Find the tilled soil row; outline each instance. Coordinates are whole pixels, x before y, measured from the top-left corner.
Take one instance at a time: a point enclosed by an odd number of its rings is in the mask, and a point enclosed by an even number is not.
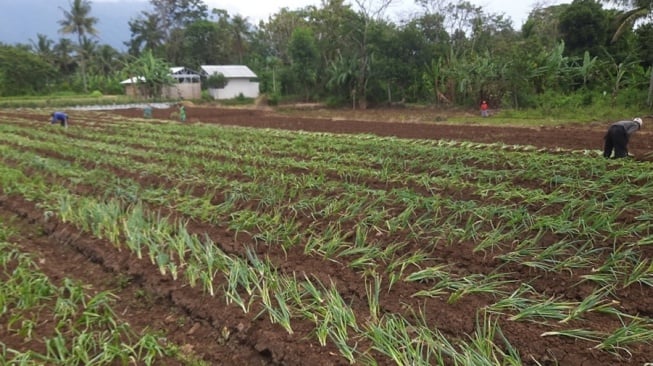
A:
[[[142,281],[143,277],[156,284],[155,297],[170,297],[174,305],[212,325],[219,338],[225,333],[242,335],[242,342],[250,342],[254,350],[262,350],[264,356],[282,364],[293,364],[293,358],[288,358],[286,353],[298,353],[297,349],[286,352],[287,344],[278,349],[274,347],[280,343],[259,343],[254,331],[252,336],[242,333],[248,321],[253,321],[236,308],[234,313],[227,311],[214,316],[196,300],[198,293],[183,295],[185,288],[181,288],[172,281],[157,275],[158,269],[145,261],[138,261],[125,267],[115,266],[125,260],[112,260],[111,273],[124,274]],[[408,303],[415,308],[430,309],[425,314],[429,322],[438,326],[443,333],[457,336],[474,333],[474,319],[470,316],[475,310],[492,302],[491,297],[471,295],[462,302],[455,305],[456,311],[443,299],[429,299],[424,301],[417,298],[410,298],[412,294],[424,288],[418,284],[397,283],[382,302],[381,308],[391,312],[402,313]],[[254,249],[258,247],[257,254],[267,256],[283,272],[295,272],[309,274],[316,277],[323,283],[336,282],[344,297],[349,299],[359,315],[365,311],[365,288],[358,275],[342,264],[326,263],[322,260],[305,255],[297,248],[284,252],[268,246],[257,246],[250,237],[246,240]],[[484,258],[482,254],[470,256],[474,245],[466,245],[441,248],[438,253],[457,269],[472,268],[477,271],[482,267],[497,265],[496,261]],[[206,233],[227,252],[243,255],[243,248],[231,236],[228,230],[192,220],[187,227],[192,234],[201,235]],[[534,342],[542,331],[528,324],[505,323],[505,326],[520,336],[512,341],[523,351],[539,359],[546,356]],[[102,263],[113,256],[115,249],[108,243],[103,243],[109,251],[99,251],[94,241],[85,245],[76,245],[75,248],[91,260]],[[116,176],[129,178],[144,184],[162,184],[161,180],[153,181],[111,166],[111,170]],[[548,351],[560,355],[565,353],[570,341],[563,339],[550,339]],[[273,340],[281,334],[288,342],[297,342],[282,331],[267,330],[264,337]],[[97,188],[81,184],[71,188],[81,194],[93,193]],[[165,216],[182,219],[184,215],[159,206]],[[295,329],[304,329],[304,334],[308,335],[312,328],[308,323],[298,327],[293,323]],[[543,289],[550,288],[551,278],[543,278],[540,282]],[[220,325],[229,320],[245,318],[242,322],[228,326]],[[566,285],[575,281],[563,281],[561,286],[555,286],[559,291],[566,292]],[[71,240],[66,230],[61,236],[64,241]],[[56,158],[59,154],[55,152],[40,152]],[[468,315],[459,317],[450,315],[459,311]],[[172,319],[167,314],[153,319]],[[582,352],[570,354],[574,358],[581,357]],[[52,181],[48,184],[69,184],[65,182]],[[529,277],[537,275],[532,273],[525,274]],[[217,344],[225,342],[218,338]],[[269,328],[270,324],[264,324],[264,328]],[[512,266],[518,271],[522,268]],[[528,338],[530,342],[521,342]],[[334,356],[338,351],[332,350]]]
[[[20,197],[4,195],[0,195],[0,215],[15,229],[20,229],[10,240],[20,246],[21,250],[35,255],[39,260],[42,271],[55,282],[67,277],[92,285],[93,291],[110,291],[120,297],[115,307],[122,320],[128,323],[137,331],[145,329],[162,332],[168,341],[181,346],[182,350],[197,356],[213,365],[297,365],[326,363],[334,365],[342,363],[340,357],[331,353],[329,347],[319,347],[308,353],[294,347],[297,341],[278,329],[264,316],[254,319],[255,312],[244,314],[240,309],[203,294],[199,290],[182,285],[160,275],[157,268],[146,260],[139,260],[126,251],[119,251],[106,241],[85,235],[72,226],[52,218],[44,219],[43,212],[30,202]],[[295,337],[307,336],[306,332],[297,329]]]
[[[231,335],[225,343],[229,344],[239,338],[232,333],[238,333],[247,339],[241,356],[232,355],[233,360],[247,360],[253,356],[253,363],[275,362],[282,364],[341,364],[343,359],[320,347],[314,347],[312,343],[298,341],[301,337],[288,337],[280,327],[260,325],[261,318],[257,319],[251,327],[246,321],[228,321],[232,318],[203,316],[195,318],[196,322],[212,324],[214,331],[220,330],[219,335],[214,332],[212,342],[223,337],[224,326]],[[509,331],[511,342],[522,352],[524,364],[531,364],[530,360],[558,362],[562,364],[615,364],[623,361],[591,349],[592,344],[561,338],[539,336],[545,329],[529,323],[502,322],[502,328]],[[602,132],[585,128],[529,129],[510,135],[518,129],[506,128],[491,129],[478,125],[464,127],[456,126],[436,125],[437,130],[414,138],[449,138],[448,132],[465,140],[485,142],[509,141],[509,143],[522,143],[524,135],[528,136],[535,146],[559,146],[567,148],[582,149],[588,146],[596,147],[596,138],[600,139]],[[310,128],[320,127],[320,131],[329,132],[356,133],[363,127],[359,126],[350,131],[344,131],[354,122],[321,120],[309,121],[302,119],[293,122],[284,117],[280,119],[265,119],[266,115],[257,113],[241,114],[234,112],[233,116],[220,119],[220,112],[215,110],[200,122],[236,124],[241,121],[251,127],[296,128],[309,130],[303,122],[311,124]],[[185,305],[184,301],[189,302],[188,297],[208,298],[192,290],[188,296],[180,288],[175,288],[171,280],[161,279],[156,268],[145,261],[139,264],[143,269],[143,273],[133,270],[138,265],[122,267],[117,259],[110,268],[128,276],[129,282],[156,283],[160,290],[152,291],[154,300],[161,297],[184,305],[178,310],[182,312],[202,307],[194,303]],[[454,305],[447,310],[433,306],[426,307],[430,320],[446,333],[458,337],[462,334],[474,331],[472,315],[474,307]],[[286,261],[278,259],[279,267],[285,270],[305,270],[309,273],[331,272],[325,268],[320,268],[320,263],[305,263],[306,258],[290,252],[290,258]],[[579,299],[587,295],[582,288],[574,288],[573,278],[561,283],[558,278],[543,278],[540,284],[542,288],[551,287],[553,294],[569,286],[570,296],[577,291]],[[642,293],[632,289],[627,297],[629,301],[622,304],[626,309],[640,311],[644,314],[650,313],[650,302],[645,300],[647,293]],[[452,262],[467,266],[471,263],[467,255],[472,249],[464,247],[450,248],[443,254]],[[352,299],[361,298],[364,293],[364,284],[351,283],[344,286],[344,295]],[[104,243],[107,251],[92,251],[84,258],[91,258],[104,263],[116,250],[108,243]],[[650,353],[643,346],[633,349],[634,356],[627,362],[642,364]],[[389,130],[377,133],[383,135],[393,127],[386,123],[362,122],[367,133],[376,133],[375,126]],[[61,233],[60,243],[67,243],[79,234],[73,230]],[[393,311],[401,312],[401,301],[397,301],[396,307],[386,302],[385,306]],[[420,128],[398,124],[402,131],[411,130],[411,134]],[[146,319],[166,319],[168,314],[152,315]],[[196,348],[204,348],[199,339],[189,344]],[[198,232],[209,230],[201,223],[196,223]],[[342,128],[343,131],[328,130],[329,127]],[[580,145],[572,145],[580,139],[586,139]],[[229,309],[220,301],[220,310]],[[235,347],[233,353],[240,353],[240,348]],[[239,309],[232,316],[242,315],[242,314]],[[131,271],[137,272],[135,276],[131,279]],[[459,312],[453,311],[452,307],[459,308]],[[208,118],[214,114],[214,121]],[[216,301],[210,301],[214,308]],[[301,356],[292,357],[295,352]],[[262,322],[269,323],[266,317]],[[640,139],[632,143],[641,143]],[[97,245],[93,240],[90,245]]]
[[[340,110],[314,111],[293,111],[285,115],[274,111],[193,106],[186,106],[188,121],[260,128],[267,128],[350,134],[369,134],[414,139],[439,139],[469,141],[488,143],[502,143],[510,145],[528,145],[555,151],[559,149],[584,150],[602,150],[605,133],[611,122],[593,122],[585,125],[575,124],[525,127],[521,126],[502,126],[492,125],[492,118],[488,119],[486,123],[458,123],[436,122],[424,116],[448,113],[447,111],[433,110],[428,113],[406,109],[385,109],[362,111]],[[647,124],[652,119],[645,119],[645,126],[632,137],[628,149],[640,160],[652,160],[653,144],[653,132],[648,129]],[[133,108],[112,111],[111,113],[129,117],[142,117],[142,110]],[[172,109],[155,109],[153,118],[168,120],[173,119]],[[397,122],[407,116],[415,116],[415,121]],[[315,117],[322,114],[332,117]]]
[[[362,274],[346,266],[347,261],[345,257],[336,262],[326,261],[322,258],[305,254],[300,246],[285,249],[272,245],[258,245],[255,238],[259,233],[255,229],[248,232],[234,233],[226,228],[198,221],[168,207],[148,204],[148,209],[153,212],[161,212],[163,217],[168,217],[170,222],[187,221],[187,230],[192,234],[201,237],[206,235],[226,253],[246,257],[245,247],[254,248],[258,256],[269,258],[282,273],[290,275],[298,273],[319,279],[322,284],[334,283],[344,290],[343,295],[362,311],[366,311],[366,289],[360,282]],[[429,302],[433,302],[430,306],[445,309],[449,306],[443,300],[431,299],[425,301],[410,296],[423,289],[425,285],[398,282],[392,288],[387,297],[382,293],[380,307],[389,311],[398,312],[408,304],[416,308]],[[473,243],[466,243],[455,248],[447,247],[437,248],[438,253],[444,257],[452,265],[458,268],[473,268],[474,272],[491,273],[499,263],[481,253],[472,256]],[[154,186],[158,188],[171,189],[180,188],[164,178],[152,181],[151,178],[111,166],[103,166],[116,177],[127,178],[139,183],[143,187]],[[48,185],[62,185],[81,195],[93,194],[98,188],[82,183],[71,185],[68,181],[48,179]],[[413,251],[424,249],[424,243],[414,242],[398,251],[396,255],[409,255]],[[401,232],[388,237],[384,236],[377,237],[380,246],[384,247],[401,240]],[[59,159],[67,159],[58,152],[39,150],[39,154]],[[386,265],[380,262],[377,270],[385,283],[389,280],[384,276]],[[460,331],[460,319],[456,319],[451,332]],[[199,193],[207,191],[206,187],[194,186],[192,191]],[[464,329],[469,330],[473,327],[472,318],[465,318],[467,324]],[[242,203],[236,210],[245,208],[253,203]],[[310,219],[298,219],[308,226]],[[345,239],[353,241],[353,228],[350,236]],[[452,198],[462,193],[451,193]],[[89,170],[96,167],[88,165]],[[400,212],[401,208],[394,210]]]
[[[100,284],[110,289],[121,283],[119,295],[126,312],[147,305],[144,313],[135,314],[135,319],[129,322],[144,322],[143,327],[152,326],[151,321],[156,321],[157,328],[174,335],[170,340],[196,351],[202,349],[201,356],[215,362],[223,362],[225,352],[236,362],[246,357],[246,364],[258,363],[266,364],[301,365],[303,361],[312,358],[305,355],[298,359],[291,355],[308,352],[322,364],[337,364],[342,361],[335,350],[313,346],[309,343],[302,346],[297,340],[271,325],[265,316],[255,320],[237,308],[225,306],[221,301],[217,309],[215,302],[195,290],[158,275],[158,269],[145,260],[137,260],[127,253],[118,251],[108,242],[85,236],[69,224],[50,221],[35,229],[55,242],[50,245],[79,253],[84,263],[73,264],[79,271],[78,278],[86,280],[101,277]],[[364,302],[365,288],[353,273],[349,282],[342,271],[349,272],[345,267],[331,265],[327,266],[320,261],[313,263],[299,253],[287,253],[286,261],[275,261],[282,271],[298,271],[304,273],[312,273],[324,283],[333,280],[339,281],[344,296],[360,304]],[[474,318],[469,316],[479,307],[488,304],[493,299],[475,296],[454,306],[468,316],[452,316],[451,306],[442,301],[431,300],[422,304],[426,317],[445,334],[470,334],[474,332]],[[533,346],[542,330],[529,324],[508,322],[504,326],[520,336],[510,341],[521,350],[537,359],[542,359],[541,348]],[[381,306],[388,311],[401,313],[407,302],[420,301],[408,298],[410,294],[418,291],[420,286],[397,284]],[[42,220],[42,212],[29,203],[17,198],[4,199],[2,204],[26,219],[31,226]],[[457,266],[477,267],[481,263],[476,263],[464,254],[471,251],[470,247],[447,248],[439,254],[450,260],[458,257]],[[549,339],[547,353],[557,354],[558,359],[564,358],[569,341],[564,339]],[[200,223],[195,223],[189,228],[191,233],[207,232],[212,229]],[[306,335],[312,330],[309,324],[302,329],[294,323],[295,336]],[[91,275],[87,265],[93,263],[104,273]],[[575,359],[582,359],[584,351],[566,355]],[[53,252],[53,256],[68,258],[68,254]],[[132,303],[123,304],[123,299],[135,299]],[[61,273],[73,273],[68,269],[63,269]],[[48,268],[55,271],[50,260]],[[316,267],[326,271],[315,272]],[[93,190],[88,186],[82,191]],[[157,310],[153,304],[161,305]],[[136,296],[142,292],[146,296]]]
[[[201,236],[206,234],[227,253],[244,255],[243,239],[253,248],[258,248],[257,254],[269,258],[282,273],[299,273],[316,278],[323,284],[333,283],[337,285],[342,295],[351,305],[359,316],[367,312],[367,305],[365,284],[360,280],[360,275],[354,272],[343,263],[327,262],[320,258],[305,255],[301,248],[295,247],[284,251],[273,246],[257,245],[250,236],[256,233],[239,234],[241,238],[236,242],[233,238],[234,233],[222,228],[191,220],[187,227],[189,233]],[[408,304],[415,309],[420,308],[437,310],[424,313],[428,320],[446,334],[457,334],[472,333],[474,329],[474,320],[472,316],[451,317],[452,306],[447,304],[445,299],[428,299],[412,298],[411,295],[422,289],[424,285],[399,282],[394,285],[390,293],[382,294],[380,306],[383,311],[403,313]],[[157,275],[159,269],[145,261],[127,262],[126,266],[116,268],[116,263],[123,263],[124,260],[109,260],[112,264],[111,271],[118,274],[125,273],[142,281],[142,277],[155,283],[157,287],[155,293],[161,296],[173,297],[173,303],[177,306],[183,305],[185,310],[199,306],[195,301],[184,302],[185,298],[195,299],[198,295],[192,295],[187,297],[173,296],[177,293],[176,284]],[[441,252],[448,260],[455,261],[457,267],[463,268],[471,262],[475,269],[490,264],[481,254],[473,256],[475,260],[465,255],[472,250],[467,246],[455,248],[444,248]],[[74,247],[92,261],[103,263],[115,255],[115,250],[110,243],[93,241],[87,245],[78,244]],[[456,311],[463,310],[465,314],[473,314],[475,309],[488,304],[489,297],[472,295],[466,301],[455,305]],[[97,188],[81,184],[70,186],[69,182],[52,180],[48,180],[49,185],[63,185],[80,194],[92,194]],[[164,217],[168,217],[172,220],[183,219],[183,215],[164,207],[149,207],[154,210],[161,210]],[[143,181],[143,177],[111,167],[111,171],[118,177],[127,177],[138,182]],[[226,319],[243,318],[247,315],[238,314],[224,315]],[[305,335],[311,331],[311,325],[303,325]],[[57,158],[60,153],[50,151],[47,156]],[[237,330],[242,328],[246,321],[231,327]],[[338,352],[331,349],[330,354],[334,355]],[[211,315],[201,315],[204,320]],[[268,338],[273,339],[272,333],[268,333]],[[219,326],[215,326],[213,331],[218,331]],[[262,347],[254,344],[255,350]],[[283,364],[289,364],[285,358]],[[293,323],[294,329],[299,324]]]

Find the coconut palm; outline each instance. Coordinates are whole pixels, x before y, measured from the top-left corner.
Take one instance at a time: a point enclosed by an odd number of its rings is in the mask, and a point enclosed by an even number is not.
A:
[[[73,0],[73,2],[69,3],[70,9],[68,10],[62,9],[65,18],[58,22],[61,27],[59,31],[64,34],[75,34],[77,37],[79,49],[81,71],[83,80],[84,92],[87,92],[86,69],[86,61],[84,53],[82,49],[87,35],[96,36],[97,32],[95,25],[98,21],[98,18],[90,16],[91,8],[91,3],[87,0]]]
[[[617,40],[625,31],[632,28],[637,21],[644,20],[653,14],[653,0],[615,0],[609,1],[603,0],[606,2],[612,2],[625,7],[626,9],[619,17],[619,23],[616,31],[613,37],[613,42]],[[649,108],[653,103],[653,69],[650,73],[648,101]]]
[[[604,2],[615,3],[622,6],[626,9],[619,17],[619,23],[616,31],[613,37],[613,41],[617,40],[625,31],[631,28],[638,21],[646,18],[653,13],[653,0],[604,0]]]
[[[100,45],[94,54],[89,65],[91,72],[106,76],[111,75],[118,71],[122,68],[121,57],[121,53],[109,45]]]
[[[158,53],[159,48],[165,43],[166,35],[162,27],[162,23],[160,17],[156,14],[151,14],[143,11],[138,18],[130,20],[128,23],[131,33],[131,40],[125,44],[129,47],[129,53],[136,57],[140,56],[141,52],[145,50],[149,50]]]
[[[38,32],[36,41],[31,40],[32,46],[32,50],[52,64],[53,60],[51,58],[53,51],[54,40],[48,38],[48,36]]]
[[[247,41],[251,34],[251,27],[247,17],[243,17],[239,15],[235,15],[232,19],[231,23],[234,49],[238,56],[238,61],[241,65],[243,62],[243,55],[246,49],[247,45]]]
[[[75,60],[72,55],[74,50],[74,46],[71,40],[66,38],[60,38],[58,42],[54,45],[53,50],[53,62],[62,75],[68,76],[74,71],[77,66]]]

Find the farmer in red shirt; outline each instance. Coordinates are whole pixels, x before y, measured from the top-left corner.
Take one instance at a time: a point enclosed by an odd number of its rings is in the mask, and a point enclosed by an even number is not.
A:
[[[489,107],[486,101],[484,99],[481,103],[480,107],[481,111],[481,116],[484,117],[488,117],[489,113],[488,114],[488,109]]]

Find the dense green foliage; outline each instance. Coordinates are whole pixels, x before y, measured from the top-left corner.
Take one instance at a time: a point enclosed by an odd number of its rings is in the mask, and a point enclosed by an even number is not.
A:
[[[77,45],[64,37],[56,42],[40,34],[32,45],[6,45],[3,52],[30,53],[37,57],[22,56],[21,71],[6,63],[0,63],[0,95],[37,94],[66,90],[80,92],[98,90],[105,94],[121,92],[119,81],[131,76],[132,65],[145,54],[157,58],[163,63],[197,70],[204,64],[246,64],[259,76],[261,91],[274,99],[297,99],[360,107],[400,103],[443,104],[452,106],[475,107],[481,99],[489,100],[491,108],[538,108],[542,109],[596,107],[599,95],[609,96],[607,103],[613,106],[622,104],[644,108],[651,89],[651,26],[644,21],[651,12],[651,1],[621,1],[575,0],[569,4],[534,8],[520,30],[516,29],[510,19],[463,0],[438,1],[426,0],[416,1],[421,11],[399,18],[390,15],[388,10],[393,1],[347,3],[343,0],[324,1],[321,5],[292,10],[285,8],[254,26],[245,16],[230,14],[224,9],[211,9],[202,1],[150,0],[154,10],[141,13],[130,21],[131,38],[125,42],[129,49],[125,55],[106,45],[99,46],[93,38],[95,30],[90,2],[77,0],[59,21],[65,34],[76,34]],[[17,72],[39,76],[15,86]],[[44,64],[49,64],[57,73],[57,78],[40,76],[50,74]]]
[[[48,81],[54,77],[55,69],[39,57],[26,50],[16,47],[0,46],[0,96],[15,95],[38,93],[42,93],[48,90],[47,85]]]

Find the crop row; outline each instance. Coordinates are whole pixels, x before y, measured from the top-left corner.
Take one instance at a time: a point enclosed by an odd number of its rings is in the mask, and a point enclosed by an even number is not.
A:
[[[39,348],[18,349],[9,347],[0,340],[0,358],[3,364],[16,365],[48,364],[67,365],[109,365],[118,362],[124,364],[131,362],[148,365],[154,364],[165,355],[170,355],[174,352],[172,347],[162,345],[157,334],[152,333],[136,334],[127,323],[120,321],[114,310],[116,299],[112,293],[105,291],[90,295],[87,286],[64,277],[60,285],[53,284],[41,271],[30,255],[21,252],[17,246],[7,241],[11,228],[0,222],[0,319],[7,337],[20,338],[24,344],[39,343]]]
[[[596,348],[616,353],[651,339],[651,320],[617,307],[618,292],[635,285],[650,293],[653,267],[645,252],[653,239],[650,232],[650,203],[645,199],[652,191],[649,165],[608,162],[581,154],[566,156],[524,151],[490,145],[449,142],[413,142],[369,137],[348,137],[201,126],[192,131],[176,125],[117,122],[86,129],[50,130],[26,127],[16,122],[4,126],[0,146],[3,155],[2,190],[36,200],[62,220],[72,222],[81,229],[151,261],[163,275],[200,287],[211,296],[220,295],[246,312],[256,308],[292,334],[292,319],[311,320],[318,343],[334,342],[346,359],[370,362],[376,351],[402,364],[439,363],[476,364],[496,359],[518,363],[519,356],[506,337],[501,345],[493,342],[502,337],[498,319],[549,324],[551,329],[541,335],[567,337],[594,343]],[[278,258],[261,259],[247,246],[241,256],[228,255],[212,239],[187,232],[184,219],[171,221],[157,213],[156,207],[168,209],[187,218],[215,224],[226,223],[232,232],[245,231],[264,244],[344,263],[366,283],[366,307],[354,309],[338,287],[309,276],[278,270]],[[491,300],[477,313],[476,328],[467,341],[450,342],[415,306],[405,313],[382,312],[383,297],[394,287],[416,288],[413,298],[443,298],[450,303],[462,302],[466,296],[489,294]],[[543,272],[558,276],[575,272],[577,281],[594,286],[590,295],[580,301],[551,295],[536,286],[536,277]],[[472,252],[490,255],[496,260],[482,271],[454,272],[451,264],[438,260],[439,250],[471,243]],[[582,328],[584,318],[599,313],[622,324],[609,331]],[[507,270],[523,267],[533,270],[535,275],[525,280]],[[161,184],[142,177],[166,177]],[[127,173],[130,178],[116,177],[115,172]]]
[[[245,313],[261,307],[261,312],[292,334],[291,319],[304,318],[315,322],[315,336],[323,346],[328,340],[335,343],[346,358],[353,362],[357,359],[371,363],[368,353],[372,350],[388,355],[401,364],[428,364],[434,359],[441,363],[449,357],[462,360],[469,358],[504,357],[502,348],[489,343],[472,347],[468,345],[450,345],[437,351],[428,346],[447,341],[441,333],[430,330],[423,320],[418,330],[424,333],[412,341],[408,348],[403,342],[409,339],[408,331],[415,326],[405,318],[397,315],[382,316],[379,306],[381,284],[378,278],[368,286],[369,310],[374,321],[361,324],[352,310],[334,285],[324,285],[317,280],[306,277],[298,278],[281,274],[267,261],[258,258],[249,250],[246,258],[228,256],[207,239],[203,240],[186,232],[182,225],[173,226],[161,218],[149,217],[137,206],[124,211],[117,202],[100,203],[84,198],[75,198],[60,191],[51,195],[58,198],[61,210],[59,214],[64,221],[71,221],[98,238],[108,238],[117,246],[124,245],[139,256],[145,253],[149,260],[158,267],[164,276],[170,274],[175,280],[179,280],[178,269],[183,268],[183,279],[193,287],[199,286],[211,296],[221,293],[227,302],[238,305]],[[498,325],[494,322],[479,324],[479,332],[498,332]],[[356,343],[366,339],[373,344],[371,350],[364,351],[356,348]],[[227,284],[218,290],[213,287],[217,276],[223,276]],[[27,197],[33,197],[28,180],[23,180],[21,184]],[[488,345],[491,352],[486,355]]]
[[[429,185],[430,196],[409,187],[384,190],[326,179],[318,169],[315,174],[287,174],[253,165],[254,176],[251,181],[229,180],[230,174],[236,174],[239,164],[215,164],[221,167],[231,167],[230,171],[221,170],[213,174],[193,171],[191,166],[172,163],[182,159],[190,160],[189,156],[170,155],[166,160],[152,161],[152,156],[141,157],[145,162],[130,159],[122,145],[108,145],[95,153],[86,144],[64,156],[86,165],[92,161],[146,176],[166,175],[173,189],[167,191],[158,186],[144,189],[127,181],[120,184],[120,188],[108,192],[133,200],[163,202],[192,217],[215,223],[229,221],[234,230],[261,230],[263,242],[295,245],[299,237],[313,237],[316,230],[334,233],[336,239],[325,238],[335,246],[340,246],[339,233],[355,231],[359,239],[379,231],[390,234],[409,231],[408,236],[422,242],[435,242],[446,238],[447,242],[474,240],[477,244],[476,250],[486,250],[505,243],[505,238],[522,238],[524,242],[537,242],[547,231],[556,234],[563,243],[571,235],[591,244],[619,239],[643,237],[642,242],[650,240],[647,230],[649,219],[645,188],[651,187],[637,187],[626,180],[602,195],[588,197],[588,188],[569,178],[577,187],[568,182],[549,194],[537,189],[526,190],[506,185],[495,185],[493,194],[485,185],[472,187],[474,196],[469,199],[452,199],[456,194],[450,187],[468,184],[464,177],[448,178],[443,187]],[[76,182],[106,181],[112,173],[101,169],[90,171],[97,176],[75,177]],[[610,227],[626,212],[638,220],[625,227]],[[555,206],[559,207],[557,215],[543,214],[535,206],[547,211]],[[192,187],[200,185],[206,193],[199,197],[192,193]],[[216,192],[221,192],[225,200],[215,205]],[[493,202],[487,199],[480,205],[477,198],[501,197]],[[526,208],[513,204],[517,199],[526,204]],[[319,252],[334,253],[332,248],[322,248]],[[603,187],[589,186],[592,193]],[[274,225],[276,234],[265,229]],[[203,160],[195,159],[195,165],[204,164]],[[307,247],[323,246],[318,243],[310,243]],[[255,207],[248,209],[248,202],[255,202]],[[326,231],[321,222],[330,222]],[[278,230],[281,222],[286,230]]]

